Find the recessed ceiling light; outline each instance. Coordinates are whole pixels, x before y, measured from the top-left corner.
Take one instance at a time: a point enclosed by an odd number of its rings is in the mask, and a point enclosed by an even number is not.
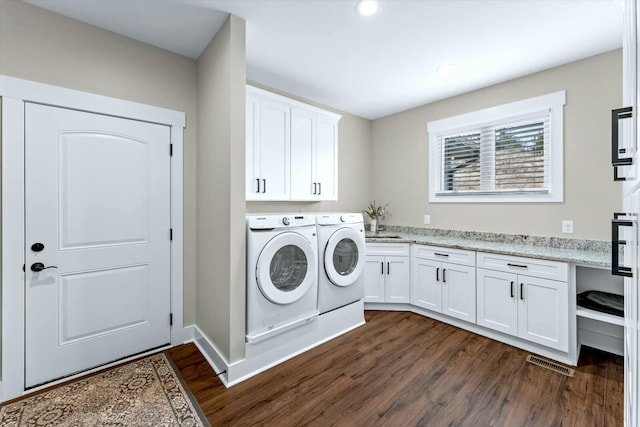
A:
[[[374,15],[378,9],[378,4],[377,0],[361,0],[357,2],[355,8],[356,12],[360,15],[366,17]]]
[[[454,73],[457,69],[457,65],[455,64],[444,64],[437,67],[436,70],[439,74],[444,75],[449,75]]]

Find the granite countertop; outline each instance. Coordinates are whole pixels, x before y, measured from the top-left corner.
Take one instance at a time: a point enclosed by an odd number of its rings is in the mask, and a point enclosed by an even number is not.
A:
[[[459,232],[448,230],[432,230],[436,232],[429,232],[430,229],[410,229],[406,227],[390,227],[389,230],[375,234],[370,232],[366,233],[367,242],[402,243],[413,243],[475,251],[518,256],[610,268],[611,264],[611,250],[609,242],[556,238],[547,238],[519,235],[502,235],[491,233]]]

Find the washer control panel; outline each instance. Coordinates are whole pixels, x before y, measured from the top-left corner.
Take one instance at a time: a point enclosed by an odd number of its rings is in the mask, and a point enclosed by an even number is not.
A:
[[[257,215],[253,214],[246,216],[249,229],[254,230],[264,230],[288,228],[292,227],[311,226],[316,226],[316,220],[315,215],[293,214],[287,215],[279,214]]]

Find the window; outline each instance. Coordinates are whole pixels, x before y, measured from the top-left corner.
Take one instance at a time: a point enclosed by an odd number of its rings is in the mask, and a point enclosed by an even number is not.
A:
[[[563,152],[563,106],[565,102],[565,91],[554,93],[428,123],[430,163],[429,202],[561,202],[563,198],[562,156]]]

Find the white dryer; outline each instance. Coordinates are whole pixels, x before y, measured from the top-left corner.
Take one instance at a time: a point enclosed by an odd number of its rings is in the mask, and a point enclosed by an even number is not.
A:
[[[317,241],[315,215],[275,214],[266,215],[247,215],[247,327],[246,342],[256,343],[275,335],[310,322],[318,317],[317,302],[318,289],[317,284],[318,269],[317,264]]]
[[[365,261],[365,235],[362,213],[319,213],[316,217],[318,234],[319,272],[318,284],[319,288],[318,301],[318,309],[321,314],[349,304],[364,298],[364,286],[362,281],[357,280],[363,272]]]

